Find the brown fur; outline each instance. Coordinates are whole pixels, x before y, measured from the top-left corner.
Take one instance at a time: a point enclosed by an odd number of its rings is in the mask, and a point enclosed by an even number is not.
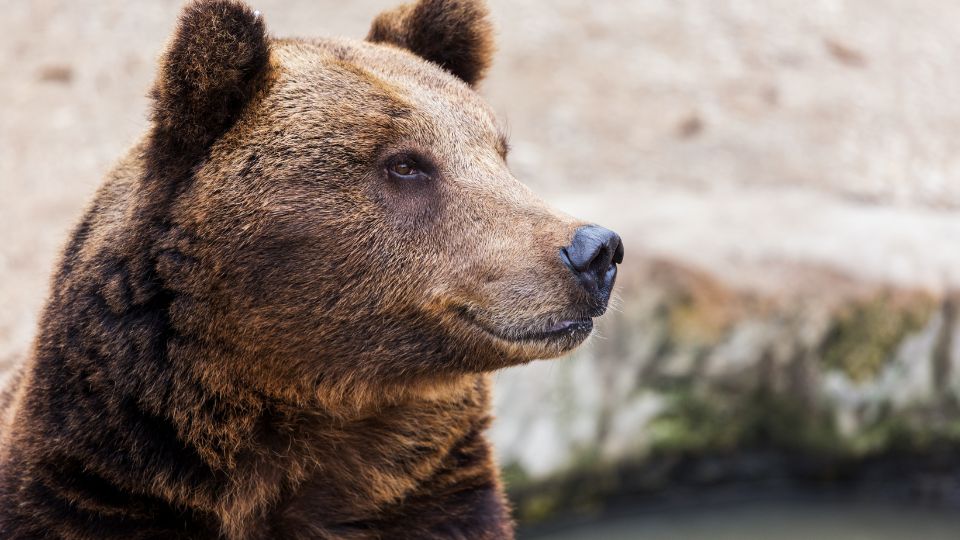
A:
[[[489,29],[482,4],[463,0],[427,1],[378,18],[370,36],[411,49],[346,40],[277,40],[266,37],[262,21],[239,2],[206,0],[188,6],[159,68],[151,130],[116,167],[98,192],[65,249],[31,356],[6,396],[0,443],[0,538],[509,538],[513,532],[484,430],[489,422],[488,371],[568,352],[582,337],[544,339],[528,337],[568,317],[596,316],[604,309],[584,293],[557,256],[580,222],[554,213],[511,175],[504,164],[504,140],[490,110],[466,83],[476,84],[490,59]],[[385,171],[400,158],[415,159],[430,177],[421,181],[398,181]]]

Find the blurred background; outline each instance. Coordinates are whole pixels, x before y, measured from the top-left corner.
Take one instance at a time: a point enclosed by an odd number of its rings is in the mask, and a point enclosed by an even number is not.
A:
[[[619,300],[590,343],[572,357],[498,373],[493,438],[524,538],[759,539],[956,539],[960,533],[960,230],[960,2],[896,0],[490,0],[499,36],[499,55],[482,91],[511,128],[513,171],[549,201],[567,211],[621,232],[628,253],[619,278]],[[147,98],[158,55],[176,20],[181,0],[10,0],[0,22],[0,372],[27,352],[59,248],[105,172],[146,128]],[[274,35],[363,37],[373,16],[394,0],[255,0]]]

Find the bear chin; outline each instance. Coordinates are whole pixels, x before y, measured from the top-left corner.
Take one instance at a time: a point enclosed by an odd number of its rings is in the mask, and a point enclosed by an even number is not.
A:
[[[461,310],[459,318],[472,332],[481,334],[485,340],[492,342],[495,348],[506,350],[525,361],[554,358],[570,352],[585,342],[593,334],[594,322],[592,317],[545,317],[539,321],[510,326],[498,325],[485,321],[483,317],[470,310]]]

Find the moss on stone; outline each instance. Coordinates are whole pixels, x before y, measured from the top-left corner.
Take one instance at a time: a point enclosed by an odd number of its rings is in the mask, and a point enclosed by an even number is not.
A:
[[[619,491],[618,478],[612,466],[595,463],[587,466],[574,467],[545,479],[517,484],[507,482],[506,486],[513,509],[514,518],[519,522],[526,524],[532,524],[558,517],[562,514],[589,515],[603,510],[604,499]]]
[[[657,493],[668,489],[676,482],[699,482],[704,485],[738,480],[745,469],[738,468],[736,456],[750,456],[753,451],[774,451],[785,457],[782,466],[790,467],[791,459],[795,460],[792,471],[814,481],[843,481],[843,471],[855,470],[859,465],[888,456],[929,454],[940,448],[960,448],[960,417],[940,417],[938,421],[925,410],[889,411],[878,416],[876,421],[855,435],[847,437],[840,434],[829,409],[805,407],[788,397],[760,392],[745,396],[685,389],[671,394],[669,407],[647,427],[650,443],[648,450],[612,463],[607,461],[596,451],[585,450],[576,454],[566,470],[542,479],[531,479],[519,464],[510,464],[504,468],[504,477],[517,521],[529,525],[573,516],[584,517],[596,515],[618,498]]]
[[[514,461],[502,466],[501,469],[501,480],[508,489],[523,489],[531,483],[530,478],[523,466],[519,463]]]
[[[647,431],[651,444],[651,450],[665,453],[710,450],[727,450],[735,447],[741,438],[745,426],[737,416],[735,407],[725,402],[712,401],[688,391],[673,392],[666,410],[648,425]]]
[[[888,294],[883,294],[847,307],[839,312],[833,325],[820,347],[821,359],[826,368],[842,371],[855,382],[866,381],[876,376],[891,359],[904,338],[922,328],[929,320],[935,310],[935,303],[925,296],[895,297]]]
[[[659,454],[727,452],[755,446],[774,447],[797,451],[833,454],[842,453],[843,442],[831,417],[820,408],[807,408],[789,397],[760,392],[745,396],[705,392],[700,394],[688,391],[675,392],[667,409],[648,426],[652,451]]]
[[[735,310],[724,291],[702,286],[694,289],[675,293],[669,297],[664,308],[665,321],[670,341],[676,344],[698,347],[710,346],[722,339],[735,319]]]
[[[643,391],[654,389],[668,400],[663,412],[642,428],[647,444],[614,463],[605,460],[597,445],[575,453],[566,469],[544,479],[531,479],[519,465],[507,465],[503,474],[520,523],[531,524],[571,514],[590,515],[624,494],[657,493],[678,480],[700,482],[707,470],[708,482],[735,480],[744,469],[736,469],[737,458],[757,452],[775,453],[784,459],[780,462],[820,481],[842,480],[845,471],[888,455],[923,455],[931,449],[960,446],[960,411],[952,414],[934,406],[905,410],[870,410],[870,424],[858,426],[854,433],[842,433],[837,424],[837,409],[819,398],[818,387],[802,392],[790,385],[768,386],[751,393],[691,377],[644,380]],[[824,369],[840,370],[856,382],[876,377],[894,356],[905,339],[929,324],[938,303],[921,294],[890,292],[850,304],[835,313],[831,327],[816,352]],[[655,321],[663,326],[662,358],[679,351],[706,351],[729,333],[733,313],[716,308],[709,295],[679,295],[661,304]],[[689,472],[699,464],[708,464],[692,476]]]

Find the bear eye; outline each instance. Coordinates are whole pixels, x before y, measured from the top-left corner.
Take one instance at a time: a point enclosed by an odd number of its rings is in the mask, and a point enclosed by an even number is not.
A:
[[[416,160],[409,158],[402,158],[387,166],[387,172],[392,178],[403,181],[419,180],[427,178],[428,175]]]
[[[411,163],[405,162],[399,162],[401,163],[394,164],[391,168],[391,172],[399,176],[412,176],[419,172]]]

